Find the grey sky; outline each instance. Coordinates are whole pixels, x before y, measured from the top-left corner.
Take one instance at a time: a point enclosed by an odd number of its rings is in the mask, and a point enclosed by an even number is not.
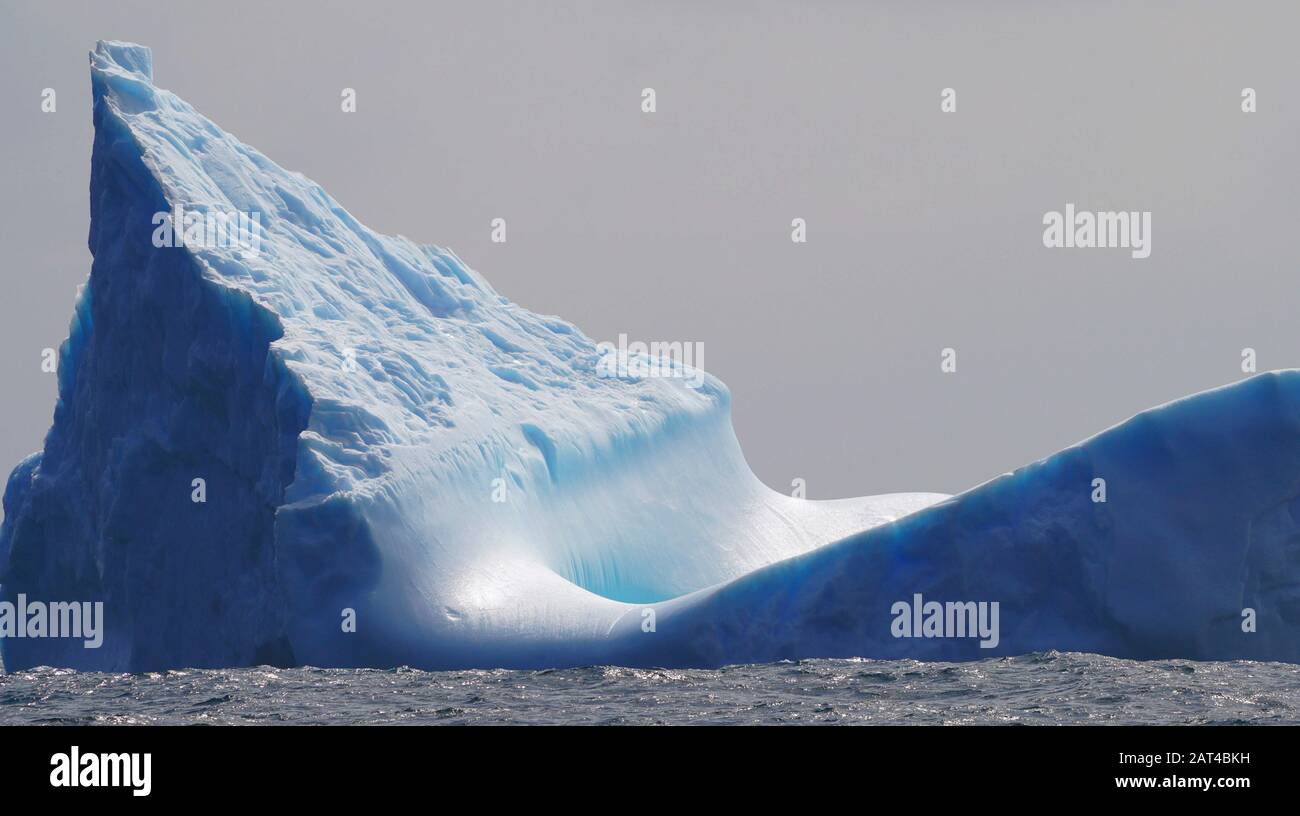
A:
[[[1300,365],[1295,226],[1300,110],[1300,6],[1294,3],[1097,2],[1049,7],[1029,2],[547,3],[31,3],[0,0],[0,235],[5,283],[0,301],[0,470],[40,447],[53,410],[54,376],[40,373],[40,350],[65,338],[75,287],[87,277],[88,167],[91,133],[87,53],[100,37],[137,41],[154,49],[155,81],[282,165],[315,179],[372,229],[450,247],[515,302],[574,321],[592,338],[703,342],[705,367],[731,386],[738,436],[757,475],[779,491],[803,477],[813,499],[907,490],[958,491],[1084,438],[1144,408],[1240,378],[1240,349],[1257,348],[1260,370]],[[1121,250],[1045,250],[1040,219],[1070,201],[1081,209],[1153,211],[1153,255],[1140,261]],[[790,242],[791,218],[808,219],[808,244]],[[957,349],[958,373],[940,374],[940,349]],[[941,88],[957,89],[957,113],[939,113]],[[508,243],[490,243],[492,218],[508,219]],[[341,88],[357,89],[357,114],[340,113]],[[1259,112],[1242,114],[1239,94],[1256,88]],[[641,88],[656,89],[658,112],[641,113]],[[39,110],[44,87],[57,89],[57,114]]]

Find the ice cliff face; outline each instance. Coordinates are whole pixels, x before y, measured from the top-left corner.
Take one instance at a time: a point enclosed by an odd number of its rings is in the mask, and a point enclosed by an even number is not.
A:
[[[748,470],[730,425],[728,391],[713,377],[607,378],[596,345],[572,325],[513,305],[450,252],[371,232],[315,184],[245,146],[152,82],[151,54],[140,46],[102,41],[91,56],[95,135],[91,169],[91,272],[60,355],[58,404],[44,447],[10,475],[0,540],[0,600],[103,601],[106,622],[103,647],[87,650],[80,639],[5,638],[0,644],[8,669],[47,664],[108,671],[267,663],[333,666],[548,666],[599,663],[698,665],[811,656],[979,657],[1038,649],[1085,649],[1126,656],[1251,657],[1298,660],[1300,613],[1300,373],[1269,375],[1153,411],[1074,448],[931,508],[943,495],[905,494],[836,502],[807,502],[767,490]],[[991,651],[966,638],[894,638],[891,605],[916,593],[941,601],[1000,601],[1001,641]],[[157,246],[157,213],[257,213],[256,246]],[[1097,475],[1109,481],[1107,503],[1090,499]],[[1258,632],[1241,631],[1244,607],[1257,610]]]

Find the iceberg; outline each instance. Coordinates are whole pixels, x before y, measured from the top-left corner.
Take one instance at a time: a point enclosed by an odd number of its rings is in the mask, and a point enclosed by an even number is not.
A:
[[[1080,444],[956,496],[910,493],[831,501],[808,501],[769,490],[749,470],[730,424],[730,394],[719,380],[693,368],[675,376],[610,375],[598,346],[570,323],[513,304],[450,251],[372,232],[317,185],[246,146],[153,82],[149,49],[105,40],[90,54],[94,132],[90,185],[92,266],[59,353],[57,405],[43,449],[15,467],[5,488],[0,547],[0,601],[103,605],[99,646],[55,636],[0,638],[7,669],[49,665],[110,672],[265,664],[333,667],[532,668],[595,664],[699,666],[818,657],[972,659],[1057,648],[1137,658],[1300,660],[1300,371],[1272,372],[1151,410]],[[998,623],[996,638],[922,624],[921,598]],[[896,605],[917,599],[917,628],[900,637]],[[229,215],[247,240],[214,240],[211,225]]]

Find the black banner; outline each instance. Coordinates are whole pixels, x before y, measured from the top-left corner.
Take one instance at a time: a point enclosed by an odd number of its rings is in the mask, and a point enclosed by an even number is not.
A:
[[[1018,728],[641,728],[607,729],[553,728],[292,727],[274,728],[193,727],[13,728],[4,728],[0,750],[6,799],[28,794],[41,801],[194,804],[265,802],[338,803],[339,797],[444,796],[522,796],[553,804],[555,787],[605,791],[619,795],[698,789],[726,799],[731,795],[814,796],[851,791],[873,797],[904,789],[934,800],[1007,793],[1155,802],[1194,793],[1204,801],[1236,801],[1257,792],[1285,795],[1291,785],[1289,729],[1088,727]]]

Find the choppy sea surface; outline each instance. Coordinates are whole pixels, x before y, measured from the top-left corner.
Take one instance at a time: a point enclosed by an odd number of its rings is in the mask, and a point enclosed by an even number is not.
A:
[[[132,675],[88,673],[46,668],[0,674],[0,724],[804,724],[1300,724],[1300,665],[1255,662],[1131,661],[1086,654],[1051,652],[966,663],[858,660],[813,660],[727,667],[719,670],[650,670],[604,667],[538,671],[504,670],[429,672],[403,668],[394,670],[279,669],[187,670]]]

